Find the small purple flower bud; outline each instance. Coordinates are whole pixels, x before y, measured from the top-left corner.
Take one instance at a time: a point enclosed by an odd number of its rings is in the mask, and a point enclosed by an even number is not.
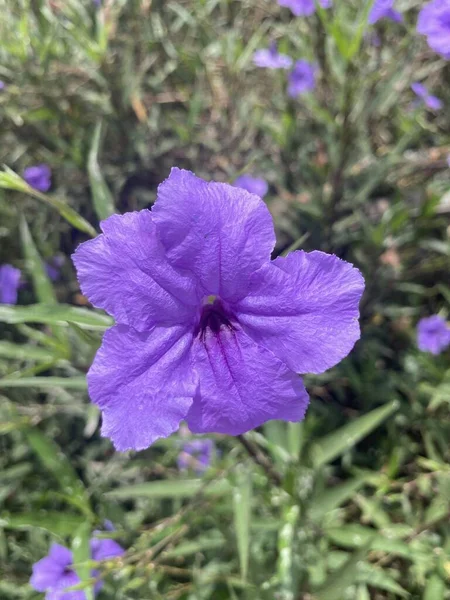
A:
[[[438,315],[434,315],[420,320],[417,326],[417,343],[420,350],[425,352],[429,352],[435,355],[438,355],[450,345],[450,327],[445,320],[445,319]]]
[[[243,174],[234,181],[233,186],[241,188],[262,198],[267,194],[268,190],[268,184],[264,179],[255,177],[245,174]]]
[[[255,65],[262,68],[277,69],[288,69],[292,64],[292,58],[286,55],[278,53],[276,44],[273,42],[268,49],[260,49],[255,52],[253,56],[253,61]]]
[[[51,170],[49,166],[45,164],[38,164],[40,165],[31,166],[24,169],[23,175],[26,182],[33,188],[38,191],[46,192],[50,189],[51,185]]]
[[[288,93],[290,97],[296,97],[311,91],[315,88],[316,67],[304,60],[298,60],[295,64],[293,69],[289,76]]]
[[[8,264],[0,266],[0,303],[5,304],[16,304],[17,302],[18,290],[20,285],[21,271]]]

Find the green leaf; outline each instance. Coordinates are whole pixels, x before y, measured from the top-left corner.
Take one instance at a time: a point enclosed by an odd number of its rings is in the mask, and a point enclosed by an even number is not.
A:
[[[312,461],[315,469],[333,461],[337,457],[357,444],[362,439],[377,427],[388,417],[394,413],[399,407],[399,402],[395,400],[374,410],[367,414],[360,417],[328,435],[318,440],[312,447]]]
[[[36,387],[41,389],[45,389],[55,387],[61,387],[66,389],[81,390],[87,390],[86,378],[83,376],[67,377],[57,377],[45,376],[37,377],[13,377],[0,379],[0,388],[15,388]]]
[[[157,481],[146,483],[132,485],[120,488],[107,493],[107,497],[117,498],[121,499],[142,497],[147,498],[187,498],[192,497],[201,492],[207,495],[228,495],[232,489],[230,483],[226,480],[222,480],[214,482],[208,485],[202,479],[196,479],[192,480],[173,480]]]
[[[74,530],[82,524],[85,520],[84,516],[68,514],[67,512],[46,511],[42,511],[37,513],[30,512],[20,515],[0,515],[0,527],[7,529],[25,530],[37,528],[42,529],[60,537],[65,537],[72,534]]]
[[[28,344],[15,344],[11,342],[0,341],[0,357],[24,361],[28,360],[33,361],[40,361],[49,362],[58,360],[58,355],[54,350],[37,346],[33,346]]]
[[[68,326],[69,323],[74,323],[83,329],[100,330],[102,331],[112,326],[114,322],[112,318],[102,313],[84,308],[61,304],[54,306],[36,304],[34,305],[22,306],[0,305],[0,321],[11,324],[24,323],[41,323],[51,325],[57,325]]]
[[[371,477],[371,474],[363,474],[346,482],[331,488],[327,488],[319,493],[314,494],[311,501],[311,509],[310,514],[312,519],[316,521],[322,519],[324,515],[338,507],[352,497],[357,490]]]
[[[382,552],[388,554],[394,554],[410,560],[414,559],[415,554],[410,545],[406,542],[384,536],[383,532],[379,532],[372,528],[355,523],[349,523],[340,527],[330,527],[325,530],[326,536],[334,543],[339,546],[352,549],[361,547],[370,544],[370,550]]]
[[[89,563],[91,559],[90,553],[91,523],[85,522],[78,527],[72,541],[72,549],[75,569],[82,583],[83,584],[91,579],[91,569]],[[94,600],[94,590],[93,585],[94,584],[83,586],[83,587],[87,600]]]
[[[64,201],[42,193],[29,186],[20,176],[4,165],[5,172],[0,172],[0,188],[8,189],[23,192],[42,201],[56,209],[62,217],[74,227],[93,237],[98,234],[91,225]]]
[[[447,588],[446,584],[442,578],[433,572],[427,580],[425,585],[425,589],[424,593],[423,600],[437,600],[445,597],[445,592]]]
[[[98,161],[98,156],[100,147],[101,135],[101,122],[99,121],[95,128],[88,159],[88,171],[94,208],[99,220],[105,219],[115,213],[114,200],[112,195],[102,175]]]
[[[367,554],[369,548],[366,547],[354,553],[346,563],[336,572],[331,575],[323,587],[315,593],[315,597],[318,600],[335,600],[343,598],[345,592],[349,586],[357,582],[358,578],[359,578],[363,560]]]
[[[363,563],[362,565],[357,579],[358,583],[365,583],[374,588],[392,593],[402,598],[407,598],[411,595],[384,570],[368,563]]]
[[[236,484],[233,490],[233,503],[234,523],[239,556],[241,577],[246,581],[248,570],[250,539],[251,506],[252,500],[252,486],[251,473],[243,469],[238,471]]]
[[[52,473],[55,478],[58,482],[62,491],[69,500],[73,500],[74,505],[80,507],[90,518],[91,512],[88,496],[83,484],[78,477],[70,462],[55,443],[35,428],[24,428],[23,430],[29,444],[47,470]]]

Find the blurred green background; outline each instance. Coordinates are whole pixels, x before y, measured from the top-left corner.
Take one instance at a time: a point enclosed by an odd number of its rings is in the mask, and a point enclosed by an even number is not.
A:
[[[51,541],[78,548],[107,517],[115,524],[114,536],[127,550],[126,556],[101,566],[106,583],[98,598],[129,599],[393,600],[400,598],[435,600],[450,598],[449,354],[424,354],[417,349],[415,327],[419,318],[439,312],[449,316],[450,206],[449,130],[450,64],[431,51],[415,30],[420,1],[398,0],[406,22],[380,21],[375,27],[366,25],[369,5],[357,0],[335,0],[334,9],[298,19],[274,0],[104,0],[100,7],[89,0],[0,0],[0,128],[0,163],[8,166],[0,177],[0,264],[11,263],[23,273],[18,306],[0,306],[0,599],[41,599],[28,583],[32,565],[47,554]],[[99,436],[99,413],[87,397],[85,375],[110,318],[90,309],[78,286],[69,255],[108,214],[149,207],[172,166],[186,167],[205,179],[230,182],[243,173],[264,177],[270,185],[266,201],[277,227],[277,254],[298,248],[333,252],[361,268],[367,285],[361,308],[362,337],[348,358],[324,375],[305,378],[312,401],[304,424],[271,423],[246,435],[253,457],[237,439],[213,435],[218,451],[204,477],[177,468],[181,437],[175,435],[140,453],[115,453],[110,441]],[[295,100],[286,95],[286,72],[256,68],[251,56],[275,39],[281,52],[317,63],[320,69],[316,90]],[[19,177],[26,166],[45,163],[53,169],[50,193],[37,195]],[[409,85],[420,80],[444,102],[443,110],[433,112],[417,101]],[[51,282],[44,265],[57,255],[63,262],[58,280]],[[274,482],[255,457],[272,465],[280,481]],[[81,588],[92,598],[88,569]]]

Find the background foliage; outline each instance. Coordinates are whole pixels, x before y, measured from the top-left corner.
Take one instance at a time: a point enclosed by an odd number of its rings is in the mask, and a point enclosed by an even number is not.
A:
[[[432,52],[414,30],[420,1],[398,1],[406,23],[383,21],[371,28],[365,24],[369,6],[357,1],[335,0],[335,9],[298,20],[272,0],[105,0],[101,10],[88,0],[0,0],[0,78],[7,84],[0,96],[0,160],[17,174],[31,164],[48,163],[54,171],[51,193],[37,195],[9,170],[0,177],[0,263],[11,262],[25,273],[18,307],[0,306],[0,598],[7,600],[40,598],[28,585],[32,564],[45,555],[52,540],[78,548],[107,517],[117,526],[114,535],[127,550],[126,556],[102,565],[106,581],[102,599],[218,599],[339,600],[450,598],[449,354],[436,357],[417,351],[414,326],[419,318],[449,307],[449,228],[449,64]],[[137,454],[118,454],[98,432],[99,414],[86,395],[85,374],[110,318],[89,309],[79,291],[69,256],[107,214],[148,206],[172,165],[188,168],[208,179],[231,181],[242,172],[265,176],[271,186],[266,200],[277,224],[278,253],[299,247],[333,252],[359,266],[368,282],[362,305],[362,337],[349,358],[324,375],[306,378],[312,404],[303,424],[272,422],[246,436],[253,457],[269,459],[282,481],[274,482],[237,439],[215,436],[219,452],[203,479],[176,469],[180,440],[175,436]],[[286,74],[255,68],[251,54],[273,40],[289,55],[317,62],[321,73],[316,91],[295,101],[286,96]],[[445,104],[436,114],[415,103],[409,84],[422,80]],[[58,282],[51,284],[43,264],[58,253],[66,258]],[[90,597],[89,568],[83,586]]]

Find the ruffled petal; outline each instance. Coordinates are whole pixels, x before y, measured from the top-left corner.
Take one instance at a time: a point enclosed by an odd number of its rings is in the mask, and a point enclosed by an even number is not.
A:
[[[270,419],[281,419],[291,421],[299,421],[303,419],[308,403],[308,395],[303,385],[301,378],[290,370],[268,350],[258,345],[238,328],[231,329],[224,326],[217,334],[209,330],[203,339],[198,338],[193,345],[193,361],[200,378],[199,391],[187,416],[187,422],[191,431],[195,433],[212,432],[237,435],[259,426]]]
[[[204,295],[218,295],[224,300],[232,302],[244,297],[247,290],[249,276],[263,264],[268,261],[275,242],[274,230],[271,215],[260,197],[224,183],[206,182],[187,171],[173,168],[168,179],[159,186],[157,201],[152,210],[153,218],[172,265],[192,271],[200,282]]]
[[[257,342],[268,348],[291,369],[300,373],[320,373],[332,367],[349,353],[360,336],[359,322],[359,303],[364,287],[364,280],[360,272],[350,264],[332,255],[317,251],[309,253],[297,250],[284,258],[280,257],[262,268],[252,276],[251,287],[247,296],[232,308],[245,331]]]
[[[72,562],[72,554],[70,550],[58,544],[54,543],[51,547],[48,555],[37,562],[33,565],[32,574],[30,581],[31,586],[36,590],[42,592],[53,586],[57,585],[65,570]]]
[[[87,296],[94,306],[104,309],[115,318],[118,323],[129,325],[140,331],[147,330],[156,324],[168,324],[188,322],[195,318],[199,302],[196,284],[191,275],[174,269],[167,261],[149,210],[143,210],[122,215],[113,215],[101,223],[103,234],[80,245],[73,256],[82,292]]]
[[[138,332],[125,326],[115,326],[106,332],[100,349],[88,374],[88,387],[92,401],[98,405],[103,412],[102,435],[111,438],[117,450],[123,451],[129,449],[140,450],[146,448],[159,438],[168,436],[177,429],[181,420],[185,418],[196,391],[197,383],[196,378],[190,366],[189,355],[192,342],[192,334],[185,326],[167,327],[154,327],[150,332]]]

